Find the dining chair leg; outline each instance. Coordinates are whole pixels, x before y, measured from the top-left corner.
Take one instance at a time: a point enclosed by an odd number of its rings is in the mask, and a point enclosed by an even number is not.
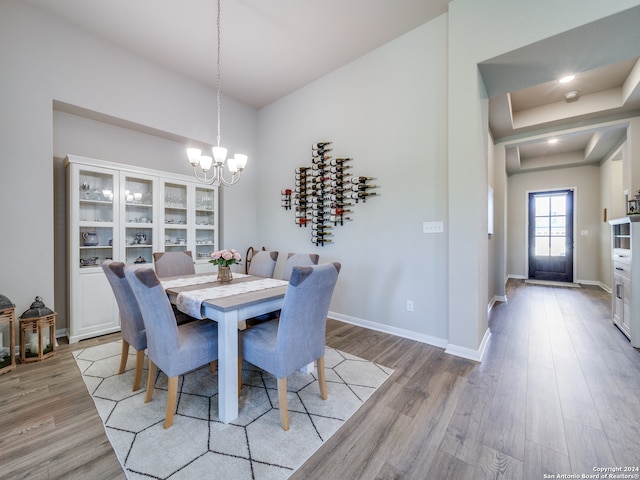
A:
[[[149,358],[147,388],[144,403],[147,403],[152,400],[155,383],[155,379],[157,372],[157,368],[155,364]]]
[[[318,379],[320,391],[320,395],[323,400],[326,400],[328,397],[327,392],[325,372],[324,363],[324,356],[317,359],[317,369]]]
[[[210,371],[211,373],[215,373],[217,369],[218,365],[218,360],[215,360],[209,363]]]
[[[166,429],[172,426],[177,400],[178,375],[168,378],[168,394],[166,412],[164,427]]]
[[[119,367],[118,374],[122,374],[125,370],[128,357],[129,345],[129,343],[123,339],[122,341],[122,345],[121,358]]]
[[[140,387],[143,369],[145,353],[143,349],[136,352],[136,364],[135,369],[133,386],[132,391],[137,391]]]
[[[278,378],[277,383],[278,395],[280,412],[281,424],[283,430],[288,431],[289,429],[289,422],[287,400],[287,394],[286,387],[287,381],[286,377],[284,378]]]

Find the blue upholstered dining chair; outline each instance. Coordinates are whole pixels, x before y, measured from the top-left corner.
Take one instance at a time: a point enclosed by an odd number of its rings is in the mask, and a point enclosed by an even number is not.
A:
[[[147,341],[143,319],[137,301],[124,273],[125,264],[121,262],[115,262],[111,260],[107,260],[102,263],[102,268],[112,288],[118,306],[121,326],[122,346],[121,359],[118,374],[122,374],[125,370],[130,346],[136,350],[136,362],[133,386],[133,391],[137,391],[140,387]]]
[[[282,277],[283,280],[289,281],[294,266],[304,266],[317,265],[319,260],[319,254],[309,254],[289,253],[285,265]],[[252,327],[262,322],[276,318],[280,315],[280,310],[272,312],[252,318],[246,320],[246,327]]]
[[[341,266],[340,263],[334,262],[315,266],[297,266],[293,268],[289,285],[286,291],[280,317],[257,325],[240,333],[240,354],[245,360],[275,376],[277,383],[281,423],[283,430],[289,430],[289,424],[286,389],[287,376],[316,360],[321,399],[327,399],[327,393],[324,369],[325,336],[327,316],[332,296]]]
[[[195,274],[195,268],[191,251],[176,251],[174,252],[154,252],[153,255],[156,273],[159,278],[182,275]]]
[[[319,254],[309,254],[289,253],[283,270],[282,279],[288,281],[290,280],[291,274],[294,266],[304,266],[317,265],[319,260]]]
[[[183,275],[195,274],[195,268],[191,251],[177,251],[173,252],[154,252],[153,254],[155,271],[157,276],[161,278]],[[193,321],[194,318],[172,306],[177,324],[179,325]]]
[[[275,251],[268,251],[260,250],[251,258],[251,262],[248,271],[249,275],[272,278],[273,276],[279,252]]]
[[[138,302],[144,323],[147,337],[147,355],[149,359],[149,374],[145,399],[145,403],[152,400],[157,367],[168,376],[168,396],[164,428],[169,428],[172,424],[176,407],[178,380],[179,376],[209,363],[212,371],[214,367],[213,363],[218,357],[218,337],[217,324],[210,320],[202,319],[178,326],[167,295],[154,270],[146,268],[125,267],[125,275]]]

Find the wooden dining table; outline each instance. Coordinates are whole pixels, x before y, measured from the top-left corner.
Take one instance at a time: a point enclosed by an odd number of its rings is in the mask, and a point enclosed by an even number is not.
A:
[[[192,310],[188,313],[194,316],[199,312],[202,317],[218,322],[218,417],[224,423],[229,423],[238,417],[238,328],[243,326],[246,320],[251,318],[281,309],[288,283],[287,281],[233,273],[234,279],[228,283],[217,282],[215,274],[205,273],[171,277],[166,277],[161,279],[170,301],[181,309],[186,300],[191,302]],[[198,309],[198,301],[202,301]]]

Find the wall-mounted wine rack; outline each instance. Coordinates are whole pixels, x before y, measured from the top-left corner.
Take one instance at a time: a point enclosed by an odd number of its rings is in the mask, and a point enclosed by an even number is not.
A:
[[[294,209],[295,215],[295,223],[301,228],[311,225],[311,242],[317,246],[323,246],[328,243],[332,243],[333,229],[350,221],[354,205],[365,202],[369,198],[378,194],[372,190],[378,186],[370,183],[372,177],[354,175],[350,171],[352,158],[334,158],[330,156],[332,142],[318,142],[312,146],[311,167],[298,167],[295,171],[295,185],[293,189],[286,188],[281,191],[281,206],[286,210]]]

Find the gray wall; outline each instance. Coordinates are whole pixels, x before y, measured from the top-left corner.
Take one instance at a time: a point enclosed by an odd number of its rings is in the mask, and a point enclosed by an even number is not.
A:
[[[343,265],[331,309],[344,319],[360,323],[371,322],[379,327],[394,328],[445,346],[448,335],[447,308],[447,233],[422,234],[423,221],[443,221],[447,232],[446,97],[442,93],[447,89],[447,19],[445,15],[415,30],[261,110],[259,114],[259,148],[269,169],[264,171],[264,185],[269,191],[260,192],[259,229],[266,245],[284,251],[313,251],[321,254],[321,261],[339,260]],[[353,207],[352,222],[335,229],[331,245],[316,249],[311,243],[309,230],[295,225],[293,212],[280,209],[278,188],[293,187],[295,167],[311,164],[311,144],[323,140],[333,140],[332,157],[353,157],[353,174],[375,177],[379,196]],[[407,312],[406,300],[413,300],[415,312]]]

